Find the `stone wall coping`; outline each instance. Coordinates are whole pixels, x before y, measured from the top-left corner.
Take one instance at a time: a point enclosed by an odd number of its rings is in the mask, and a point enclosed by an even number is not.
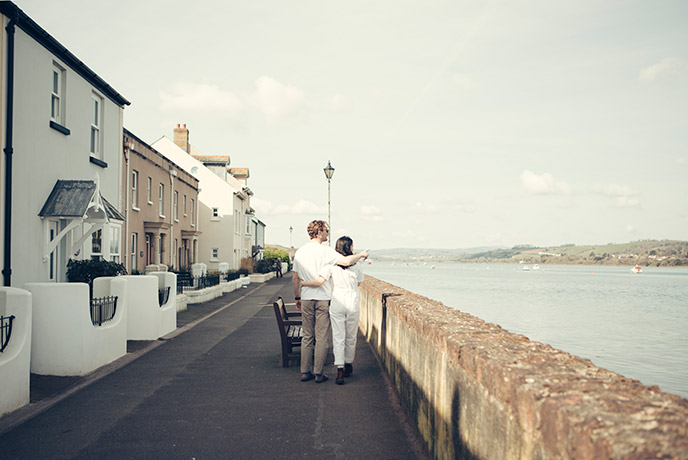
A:
[[[400,318],[424,340],[433,343],[446,357],[449,364],[459,366],[464,373],[479,383],[490,396],[498,400],[526,433],[539,439],[556,458],[564,458],[576,451],[578,458],[688,458],[688,400],[675,395],[662,392],[657,386],[646,386],[639,381],[596,366],[590,361],[511,332],[454,308],[366,275],[362,288],[381,300],[383,294],[398,294],[386,297],[387,310]]]

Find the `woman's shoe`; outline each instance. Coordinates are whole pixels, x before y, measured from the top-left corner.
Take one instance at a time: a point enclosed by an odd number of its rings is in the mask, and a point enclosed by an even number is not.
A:
[[[351,363],[345,363],[343,376],[346,377],[350,377],[353,372],[353,367]]]
[[[339,385],[343,385],[345,383],[344,378],[344,369],[342,368],[338,368],[337,376],[335,382],[335,383]]]

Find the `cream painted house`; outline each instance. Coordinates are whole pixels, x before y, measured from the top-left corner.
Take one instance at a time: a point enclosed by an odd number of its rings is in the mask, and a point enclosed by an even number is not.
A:
[[[253,193],[246,185],[248,170],[243,171],[238,180],[228,169],[229,158],[221,156],[204,156],[189,144],[189,133],[187,127],[178,125],[175,131],[175,142],[164,136],[152,144],[153,148],[191,174],[199,180],[198,207],[198,229],[199,233],[197,261],[207,264],[209,270],[217,270],[220,263],[227,262],[232,270],[240,268],[241,259],[254,257],[253,234],[255,213],[251,207],[250,200]]]
[[[0,105],[3,151],[0,173],[1,244],[4,284],[21,287],[26,282],[65,281],[68,258],[85,259],[95,257],[121,262],[121,197],[123,108],[130,103],[13,3],[2,1],[0,5],[2,32],[0,36],[0,60],[3,90]]]

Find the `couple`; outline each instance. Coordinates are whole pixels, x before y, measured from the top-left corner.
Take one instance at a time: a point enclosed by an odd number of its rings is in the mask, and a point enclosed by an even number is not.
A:
[[[337,241],[336,250],[321,244],[328,240],[329,228],[324,221],[314,220],[307,227],[310,242],[298,249],[294,257],[293,277],[292,281],[297,309],[302,312],[303,336],[301,346],[301,381],[308,381],[314,379],[319,384],[329,379],[323,371],[328,349],[330,336],[332,337],[335,365],[338,370],[336,384],[344,384],[344,378],[352,374],[359,315],[358,294],[358,285],[364,280],[361,268],[355,264],[360,260],[368,257],[368,250],[353,255],[353,241],[348,237],[342,237]],[[333,289],[330,279],[335,283]]]

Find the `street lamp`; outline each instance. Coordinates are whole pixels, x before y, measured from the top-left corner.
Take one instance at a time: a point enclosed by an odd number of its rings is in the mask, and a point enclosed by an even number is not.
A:
[[[328,159],[328,165],[324,168],[324,172],[326,177],[328,181],[328,227],[331,232],[331,224],[330,203],[330,187],[331,179],[333,175],[335,169],[331,165],[330,161]],[[331,238],[328,238],[329,245],[331,246]]]
[[[293,258],[293,244],[292,240],[293,230],[293,226],[291,226],[289,227],[290,235],[290,246],[289,253],[290,259]]]

